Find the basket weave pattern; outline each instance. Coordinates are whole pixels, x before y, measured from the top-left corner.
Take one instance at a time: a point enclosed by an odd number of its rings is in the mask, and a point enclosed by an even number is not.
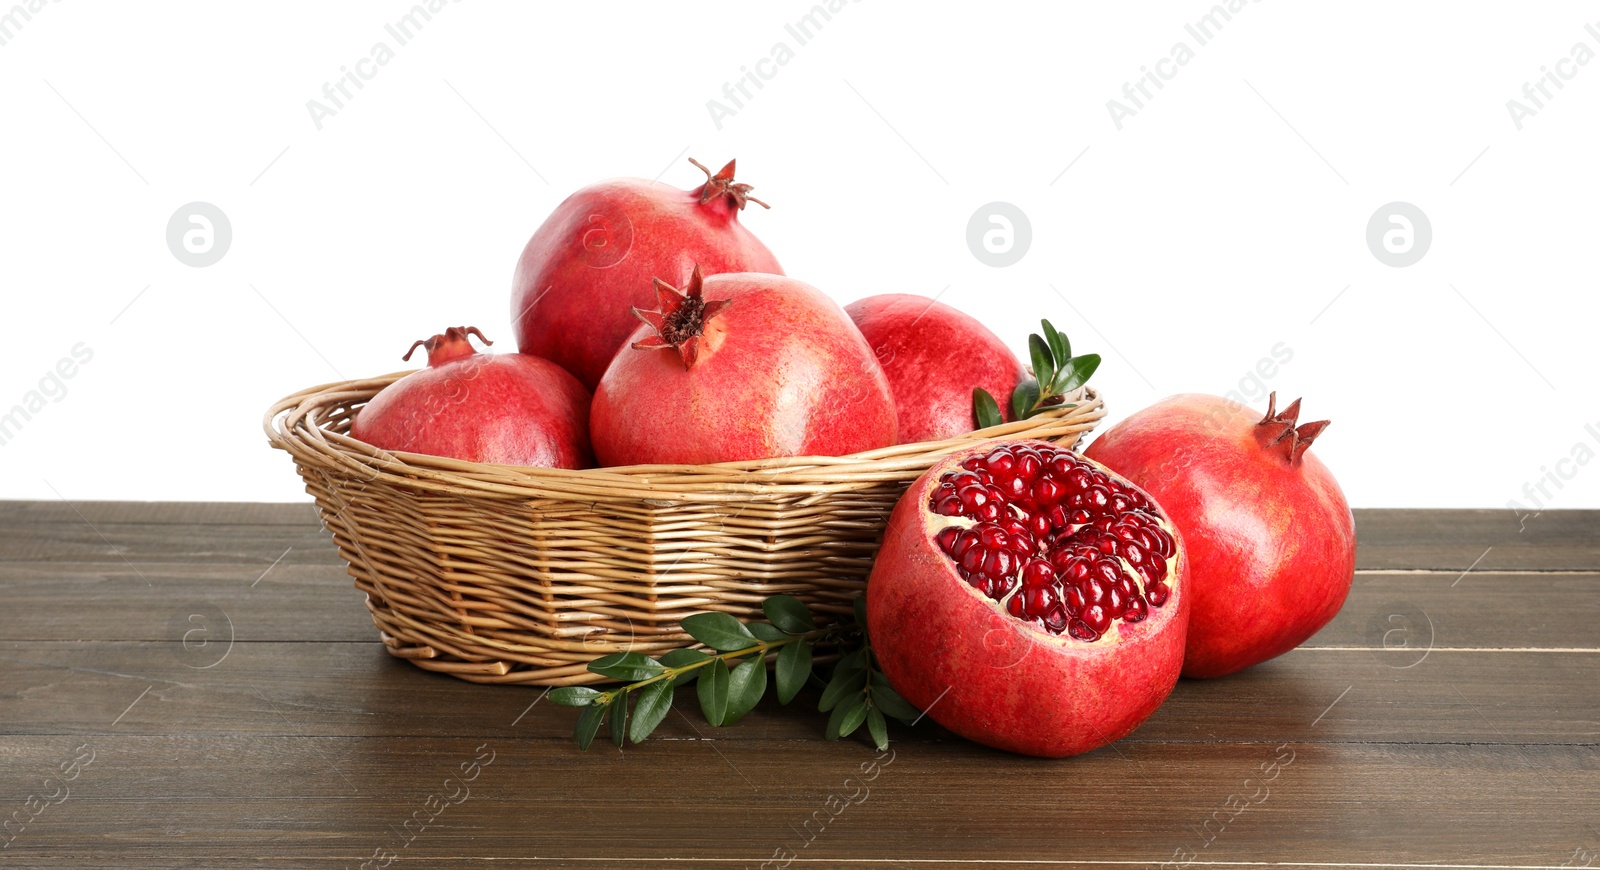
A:
[[[564,685],[605,682],[585,666],[600,655],[631,650],[652,655],[694,643],[677,625],[681,617],[708,609],[759,620],[761,600],[779,592],[798,596],[819,613],[845,616],[862,590],[889,513],[906,488],[940,457],[982,438],[1040,438],[1072,446],[1105,415],[1099,394],[1087,386],[1068,398],[1077,405],[951,440],[902,445],[840,457],[802,457],[697,466],[641,466],[574,471],[488,465],[377,449],[346,435],[356,410],[404,373],[319,386],[286,397],[269,409],[264,422],[271,444],[290,453],[391,654],[423,667],[477,682]]]

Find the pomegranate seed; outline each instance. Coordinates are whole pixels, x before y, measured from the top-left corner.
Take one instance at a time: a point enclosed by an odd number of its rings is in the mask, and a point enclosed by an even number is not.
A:
[[[1127,607],[1122,614],[1122,618],[1125,622],[1134,623],[1141,621],[1148,615],[1148,608],[1143,598],[1134,598],[1129,602]]]
[[[1075,586],[1066,590],[1064,597],[1064,602],[1066,607],[1070,614],[1075,616],[1079,614],[1086,604],[1084,596],[1081,590]]]
[[[983,561],[984,572],[990,577],[995,578],[1009,575],[1015,566],[1013,553],[1003,550],[992,550],[987,553]]]
[[[1053,608],[1059,604],[1056,587],[1052,586],[1026,588],[1022,594],[1025,600],[1025,610],[1029,615],[1042,618]]]
[[[1110,626],[1111,618],[1102,605],[1089,605],[1081,615],[1082,621],[1097,634],[1101,634]]]
[[[961,558],[961,566],[970,572],[975,573],[979,573],[982,569],[985,552],[980,546],[973,546],[966,551]]]
[[[1007,612],[1014,617],[1019,618],[1023,618],[1025,614],[1023,606],[1023,597],[1020,593],[1009,598],[1006,603]]]
[[[938,502],[934,509],[936,513],[946,516],[958,516],[962,514],[965,508],[960,499],[954,496],[950,496],[943,499]]]
[[[1110,503],[1111,510],[1119,514],[1124,514],[1132,508],[1132,504],[1129,498],[1123,493],[1118,492],[1111,495]]]
[[[1040,586],[1052,583],[1055,579],[1055,570],[1047,561],[1040,559],[1032,559],[1025,564],[1022,573],[1022,581],[1025,586]]]
[[[935,538],[942,551],[948,555],[953,555],[955,543],[960,538],[960,531],[957,527],[951,526],[941,530]]]
[[[1069,622],[1068,629],[1070,636],[1078,640],[1091,641],[1098,639],[1101,634],[1091,628],[1080,618],[1076,618]]]
[[[979,542],[988,549],[997,549],[1006,547],[1008,543],[1007,535],[1003,530],[996,526],[985,524],[976,527]]]
[[[1160,607],[1167,601],[1170,591],[1166,584],[1159,581],[1147,587],[1146,592],[1146,596],[1150,605]]]
[[[1016,459],[1004,446],[993,450],[985,456],[983,464],[992,472],[998,474],[1009,474],[1016,469]]]
[[[1061,606],[1057,604],[1043,619],[1046,628],[1053,633],[1058,634],[1065,628],[1068,619],[1067,615]]]

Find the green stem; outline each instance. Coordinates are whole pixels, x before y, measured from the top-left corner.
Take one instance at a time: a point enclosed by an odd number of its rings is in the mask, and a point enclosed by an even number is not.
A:
[[[798,641],[822,637],[834,631],[836,626],[828,626],[774,641],[757,641],[753,646],[738,650],[718,653],[700,661],[679,667],[665,669],[658,675],[605,692],[594,698],[592,705],[607,705],[626,693],[665,679],[674,679],[680,675],[709,665],[716,660],[730,661],[758,653],[764,657],[767,653]]]

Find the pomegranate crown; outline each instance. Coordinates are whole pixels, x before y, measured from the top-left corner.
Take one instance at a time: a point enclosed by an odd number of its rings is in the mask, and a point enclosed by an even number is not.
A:
[[[737,210],[743,210],[748,202],[754,202],[765,208],[771,208],[768,204],[749,195],[753,185],[733,182],[736,160],[731,160],[720,170],[714,174],[705,166],[692,157],[688,160],[707,175],[706,181],[699,191],[701,204],[705,204],[723,195],[731,196]]]
[[[1276,395],[1275,391],[1269,395],[1269,406],[1265,416],[1257,425],[1256,431],[1258,439],[1265,448],[1278,450],[1285,460],[1292,465],[1300,462],[1302,456],[1312,443],[1330,424],[1329,420],[1316,421],[1296,426],[1301,402],[1298,398],[1280,413],[1275,411]]]
[[[469,336],[476,336],[486,345],[492,346],[493,342],[485,337],[477,327],[470,326],[450,327],[442,334],[436,334],[427,339],[416,341],[401,359],[408,361],[419,346],[425,348],[428,353],[428,365],[432,367],[476,353],[469,340]]]
[[[655,334],[632,343],[631,348],[643,350],[671,348],[679,352],[686,370],[692,368],[698,357],[699,344],[706,324],[729,304],[729,300],[704,301],[703,296],[703,279],[700,267],[696,263],[685,289],[681,291],[659,278],[653,280],[660,310],[631,309],[636,316],[655,330]]]

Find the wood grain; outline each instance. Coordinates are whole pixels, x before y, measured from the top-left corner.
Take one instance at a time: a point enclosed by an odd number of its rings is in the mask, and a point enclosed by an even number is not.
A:
[[[1342,613],[1297,651],[1222,681],[1181,681],[1171,699],[1130,738],[1076,759],[1045,761],[1008,756],[955,738],[930,722],[894,730],[894,754],[859,803],[843,803],[875,753],[860,740],[821,741],[814,686],[786,708],[769,699],[735,727],[714,730],[701,721],[690,689],[651,741],[620,752],[602,740],[584,754],[569,739],[576,712],[541,701],[539,689],[480,686],[421,671],[384,653],[358,594],[308,506],[0,502],[0,800],[15,813],[85,744],[96,755],[63,802],[47,808],[0,851],[0,864],[61,867],[356,867],[382,849],[394,849],[393,867],[757,867],[779,855],[797,868],[1153,867],[1190,858],[1190,866],[1571,867],[1600,863],[1600,512],[1549,512],[1519,525],[1508,511],[1358,511],[1361,570]],[[408,844],[402,827],[476,752],[493,751],[466,800],[448,807]],[[1274,757],[1292,755],[1258,803],[1249,800]]]

